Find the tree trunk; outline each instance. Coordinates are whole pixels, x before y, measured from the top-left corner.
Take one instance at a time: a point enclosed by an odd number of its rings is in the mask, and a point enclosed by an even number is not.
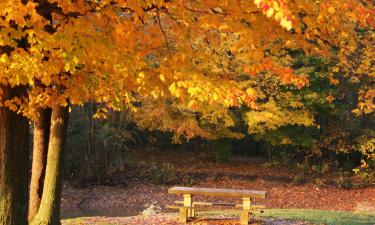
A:
[[[0,106],[0,225],[27,225],[28,190],[28,178],[29,150],[29,138],[28,119],[4,107]],[[14,97],[23,97],[26,93],[26,87],[18,87],[12,88],[8,86],[0,86],[2,91],[3,91],[2,100],[8,100]]]
[[[87,143],[87,150],[85,154],[86,154],[86,166],[87,164],[85,178],[84,176],[85,181],[88,181],[93,175],[97,177],[96,169],[95,161],[96,163],[96,158],[94,152],[94,123],[93,119],[94,111],[94,105],[93,101],[89,101],[87,104],[87,109],[88,113],[87,116],[88,122]]]
[[[268,162],[272,162],[272,148],[271,144],[267,143],[267,150]]]
[[[68,107],[54,106],[52,109],[51,123],[50,136],[48,148],[47,161],[43,190],[43,194],[38,212],[35,216],[30,225],[60,225],[60,208],[63,174],[63,151],[66,139],[67,126],[68,120]]]
[[[260,156],[261,155],[260,146],[260,142],[258,141],[256,141],[256,149],[255,154],[256,156]]]
[[[33,147],[32,170],[30,189],[29,213],[28,217],[31,222],[38,211],[42,196],[46,165],[49,139],[51,120],[51,109],[39,109],[37,112],[37,117],[34,123],[34,128]]]

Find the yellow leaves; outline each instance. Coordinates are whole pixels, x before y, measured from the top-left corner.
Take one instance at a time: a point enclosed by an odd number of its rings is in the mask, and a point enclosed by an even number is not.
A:
[[[138,75],[137,79],[136,77],[136,82],[139,84],[143,84],[144,82],[145,75],[144,72],[140,72]]]
[[[0,62],[5,63],[8,61],[8,56],[6,54],[2,54],[0,57]]]
[[[254,4],[256,4],[259,8],[260,6],[260,5],[262,1],[263,0],[254,0]]]
[[[254,4],[259,8],[262,9],[263,13],[268,17],[270,17],[274,15],[275,19],[280,22],[280,25],[288,30],[291,30],[293,25],[292,19],[292,15],[289,11],[287,7],[284,3],[285,2],[274,0],[254,0]]]
[[[168,89],[169,89],[170,92],[173,97],[180,98],[182,93],[178,86],[177,86],[175,82],[171,84]]]
[[[335,66],[334,68],[333,66],[332,72],[336,73],[339,72],[339,67]]]
[[[280,21],[284,16],[284,13],[281,11],[277,11],[279,12],[275,13],[275,19]]]
[[[349,36],[349,34],[347,32],[343,31],[342,30],[341,35],[343,38],[348,38]]]
[[[352,112],[353,113],[357,116],[361,115],[361,110],[357,108],[355,109],[353,109]]]
[[[108,109],[104,108],[99,108],[93,116],[93,118],[98,119],[106,119],[107,117]]]
[[[289,105],[293,108],[300,108],[304,106],[304,104],[302,102],[298,101],[291,101]]]
[[[71,69],[71,64],[70,63],[66,63],[64,67],[64,71],[67,72],[69,72]]]
[[[159,79],[163,82],[165,82],[166,81],[165,76],[164,74],[160,74],[159,77]]]
[[[65,72],[69,72],[74,73],[76,70],[76,66],[77,66],[79,61],[77,57],[75,56],[72,57],[68,56],[64,51],[63,55],[65,60],[64,70]]]
[[[273,16],[275,10],[273,8],[269,8],[267,11],[266,16],[269,17]]]
[[[248,88],[246,91],[247,94],[251,96],[256,96],[256,91],[252,88]]]
[[[151,96],[155,99],[159,97],[159,93],[158,92],[154,90],[155,91],[152,91],[150,92]]]
[[[285,145],[294,143],[293,142],[293,140],[288,137],[286,137],[282,139],[280,143],[280,144]]]
[[[21,99],[17,97],[15,97],[9,100],[7,100],[4,102],[4,106],[9,108],[11,110],[16,112],[22,104],[23,103]]]
[[[178,81],[177,84],[178,87],[183,88],[187,88],[188,86],[187,82],[182,81]]]
[[[217,102],[219,100],[219,96],[216,92],[212,94],[212,97],[213,101]]]
[[[241,87],[228,81],[237,81],[240,68],[235,68],[235,63],[241,61],[248,63],[242,70],[252,75],[267,73],[277,74],[285,85],[292,83],[300,88],[308,83],[307,77],[296,75],[288,66],[288,58],[279,63],[265,61],[265,52],[271,49],[270,55],[278,54],[280,46],[298,50],[312,51],[311,43],[317,43],[315,36],[318,35],[336,45],[340,41],[333,38],[341,39],[350,37],[355,42],[355,31],[352,31],[350,25],[337,23],[336,13],[340,13],[340,5],[330,4],[323,10],[319,9],[320,4],[310,1],[298,1],[294,2],[281,0],[254,0],[255,5],[250,1],[242,1],[238,4],[234,1],[197,1],[193,3],[189,1],[142,1],[130,0],[121,2],[121,6],[112,7],[107,0],[97,3],[98,9],[86,10],[93,6],[82,1],[70,1],[58,0],[62,10],[71,10],[75,12],[88,11],[87,15],[74,19],[53,15],[54,24],[58,31],[54,34],[46,33],[42,22],[36,22],[29,27],[31,20],[37,19],[34,6],[28,1],[27,9],[17,2],[15,8],[9,3],[0,3],[0,7],[8,17],[0,20],[0,45],[11,43],[11,40],[19,40],[23,37],[27,37],[30,45],[28,51],[23,53],[13,52],[8,56],[4,54],[0,56],[1,71],[11,70],[0,75],[0,79],[16,84],[25,83],[31,84],[35,78],[48,86],[57,82],[61,82],[68,87],[70,98],[79,103],[90,98],[107,103],[118,104],[128,101],[123,93],[128,91],[140,96],[159,98],[164,95],[191,107],[195,101],[201,104],[218,104],[224,107],[247,105],[253,109],[257,108],[256,101],[257,93],[253,88],[246,89],[249,85]],[[161,22],[171,45],[172,59],[168,57],[159,25],[153,21],[155,10],[143,11],[141,4],[145,7],[152,6],[165,6],[174,18],[161,12]],[[304,33],[312,38],[306,42],[296,25],[293,33],[280,29],[277,23],[288,30],[293,28],[298,10],[309,12],[302,21],[308,24]],[[18,26],[29,26],[28,29],[13,29],[4,21],[14,17]],[[354,52],[360,46],[345,40],[342,48]],[[363,61],[363,65],[358,72],[370,74],[371,60]],[[115,11],[122,6],[135,13],[125,13],[119,16]],[[320,41],[322,45],[318,47],[316,52],[329,49],[328,45]],[[67,76],[60,80],[60,71],[70,72],[71,77]],[[266,16],[252,13],[257,6]],[[30,21],[26,18],[27,11],[34,12]],[[336,34],[330,36],[330,31],[334,26]],[[332,84],[338,84],[338,80],[330,79]],[[317,24],[317,18],[321,21],[328,24]],[[17,43],[13,41],[11,47],[17,47]],[[300,104],[294,103],[293,107],[298,108]],[[341,61],[346,61],[345,56],[341,56]],[[352,12],[350,17],[359,16]],[[54,94],[52,90],[45,95]],[[269,114],[266,118],[275,118]],[[226,54],[231,48],[231,55]],[[316,10],[310,6],[318,6]],[[367,52],[371,52],[372,48],[368,48]],[[18,7],[23,10],[17,12]],[[367,58],[372,59],[370,53]],[[10,38],[5,37],[10,33]]]
[[[303,109],[297,110],[284,109],[277,105],[274,99],[272,97],[268,102],[259,104],[259,111],[251,111],[245,114],[244,118],[249,127],[249,133],[266,133],[264,132],[275,130],[280,127],[288,125],[294,125],[313,126],[314,122],[313,116]]]
[[[365,114],[369,114],[374,112],[375,110],[375,89],[370,89],[366,90],[361,90],[359,93],[358,102],[357,107],[359,108],[353,110],[352,112],[358,116],[359,115],[363,113]]]
[[[324,16],[320,14],[317,18],[317,19],[319,23],[323,23],[324,21]]]
[[[47,86],[49,86],[50,85],[52,81],[51,76],[47,75],[42,76],[42,80],[41,78],[42,83],[46,85]]]
[[[328,8],[328,12],[331,14],[333,14],[337,11],[336,10],[335,8],[331,6],[331,7]]]
[[[292,28],[292,23],[291,21],[286,19],[287,18],[282,18],[280,22],[280,25],[284,27],[288,30],[291,30]]]
[[[199,87],[189,87],[188,89],[188,93],[192,96],[194,96],[199,95],[202,91],[203,90]]]

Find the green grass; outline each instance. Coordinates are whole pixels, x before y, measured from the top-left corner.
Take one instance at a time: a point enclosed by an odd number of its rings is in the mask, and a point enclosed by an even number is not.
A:
[[[334,211],[320,210],[298,209],[268,209],[263,213],[256,213],[255,217],[265,217],[270,218],[290,220],[294,220],[308,222],[315,224],[340,225],[375,225],[375,214],[354,213],[348,212]],[[234,215],[227,212],[205,212],[204,214],[209,215],[224,215],[222,214],[230,215]]]
[[[368,225],[375,225],[375,214],[362,214],[356,213],[335,211],[319,210],[295,209],[268,209],[260,216],[265,217],[269,217],[283,219],[299,220],[304,221],[316,223],[338,225]]]

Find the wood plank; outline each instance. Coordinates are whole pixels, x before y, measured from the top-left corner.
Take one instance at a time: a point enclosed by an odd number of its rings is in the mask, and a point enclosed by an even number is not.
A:
[[[267,192],[265,191],[244,190],[226,189],[201,188],[184,187],[173,187],[169,189],[168,188],[168,193],[173,194],[184,194],[199,195],[218,196],[239,197],[257,198],[261,199],[265,199],[266,197]]]
[[[220,202],[204,202],[196,201],[198,202],[193,202],[192,206],[230,206],[238,208],[243,208],[243,204],[230,203]],[[251,204],[251,208],[254,209],[264,209],[266,208],[265,205],[257,204]],[[185,203],[182,201],[175,201],[175,204],[179,204],[183,205]]]
[[[193,209],[197,211],[229,211],[240,212],[244,210],[241,208],[221,208],[213,206],[197,206],[187,207],[179,205],[167,205],[164,207],[172,209],[178,209],[182,208],[189,209]],[[258,212],[260,211],[262,213],[265,211],[260,209],[260,208],[253,207],[249,210],[246,211],[253,212]]]
[[[232,208],[227,208],[203,207],[189,207],[174,205],[167,205],[166,208],[175,209],[193,209],[197,211],[228,211],[237,212],[241,212],[244,210],[240,209]],[[248,211],[251,212],[251,210]]]
[[[212,205],[227,206],[232,206],[234,207],[238,205],[235,203],[218,202],[207,202],[193,201],[192,205],[194,206],[195,205],[212,206]],[[175,204],[182,204],[183,206],[184,202],[182,201],[175,201]],[[242,205],[241,206],[242,208]]]

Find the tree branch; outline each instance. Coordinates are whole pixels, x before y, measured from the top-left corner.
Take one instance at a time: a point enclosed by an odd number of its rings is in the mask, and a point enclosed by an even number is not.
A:
[[[170,58],[172,58],[171,50],[170,47],[168,38],[162,26],[160,18],[159,9],[160,8],[156,8],[157,16],[158,24],[163,35],[165,40],[168,51]]]

